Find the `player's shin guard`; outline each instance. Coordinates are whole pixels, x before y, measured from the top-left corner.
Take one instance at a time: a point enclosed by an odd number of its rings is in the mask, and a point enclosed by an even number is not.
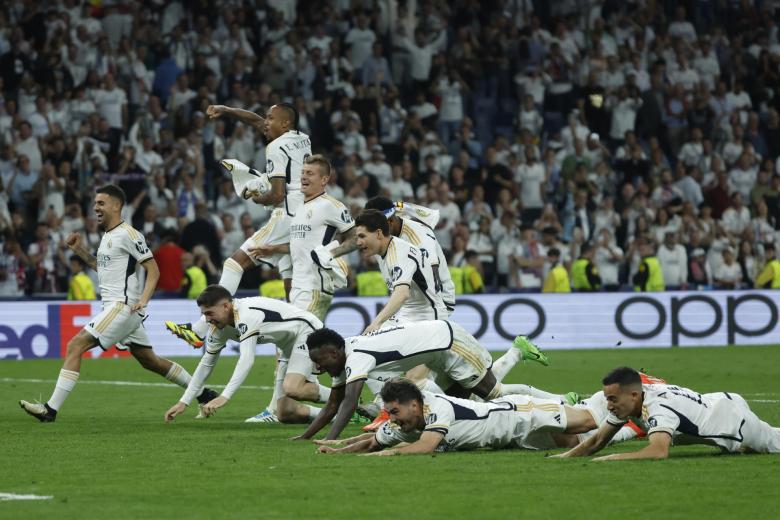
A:
[[[57,380],[53,394],[47,402],[48,406],[55,410],[59,410],[66,399],[75,386],[79,378],[79,372],[62,369],[61,370]]]
[[[240,264],[232,258],[228,258],[223,265],[223,270],[218,284],[228,290],[231,295],[235,293],[240,283],[244,271]]]
[[[181,387],[186,388],[191,380],[191,376],[182,366],[175,362],[171,362],[171,366],[164,378]]]

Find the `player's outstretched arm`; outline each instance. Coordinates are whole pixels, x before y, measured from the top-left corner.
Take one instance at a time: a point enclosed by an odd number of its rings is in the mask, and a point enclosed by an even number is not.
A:
[[[341,386],[333,387],[329,398],[325,405],[318,414],[316,418],[312,422],[304,433],[294,439],[310,439],[329,423],[335,417],[344,398],[345,392],[345,386]]]
[[[178,402],[171,407],[166,413],[164,417],[166,422],[170,422],[178,415],[184,412],[186,408],[196,397],[200,393],[218,360],[221,351],[218,351],[213,353],[206,350],[197,367],[184,393]]]
[[[621,460],[661,459],[668,458],[672,437],[668,432],[657,431],[650,434],[648,438],[649,442],[646,447],[635,452],[613,454],[595,458],[594,461]]]
[[[378,456],[409,455],[428,454],[434,452],[436,448],[442,441],[444,434],[432,431],[425,431],[418,440],[403,447],[379,451],[370,455]]]
[[[253,127],[258,130],[262,131],[265,123],[265,118],[253,112],[245,110],[239,108],[229,107],[225,105],[208,105],[206,112],[209,118],[214,119],[218,118],[224,115],[235,118],[244,123]]]
[[[604,421],[595,434],[568,451],[564,453],[552,456],[550,458],[565,458],[585,456],[591,455],[603,449],[620,429],[622,426],[616,426]]]
[[[317,453],[326,454],[366,453],[378,451],[382,449],[382,446],[377,443],[374,433],[370,433],[354,437],[348,440],[358,439],[356,441],[340,448],[336,448],[329,446],[322,445],[318,448]]]
[[[359,399],[364,383],[363,379],[347,383],[344,393],[344,397],[340,405],[332,426],[325,439],[336,439],[347,425],[359,403]]]
[[[150,258],[141,264],[146,269],[146,277],[144,289],[139,300],[131,309],[134,312],[144,308],[150,300],[157,286],[160,275],[159,268],[154,258]]]
[[[255,354],[255,347],[257,339],[257,334],[242,338],[239,347],[239,357],[230,380],[219,396],[213,399],[202,407],[202,413],[207,417],[213,415],[217,409],[227,404],[234,394],[243,383],[251,370],[254,362]]]

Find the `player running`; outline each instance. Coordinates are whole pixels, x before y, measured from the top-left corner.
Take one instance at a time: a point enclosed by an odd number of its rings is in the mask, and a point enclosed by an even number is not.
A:
[[[549,449],[565,443],[565,438],[589,429],[592,419],[587,412],[555,401],[512,395],[485,402],[477,402],[421,391],[412,381],[397,379],[386,382],[381,393],[391,417],[375,434],[366,434],[343,441],[314,441],[320,445],[319,452],[328,454],[372,452],[380,456],[418,454],[458,450],[470,450],[482,448],[500,449],[504,448]],[[401,448],[387,449],[402,443],[410,443]],[[337,443],[346,444],[343,448],[331,447]]]
[[[154,292],[159,276],[159,270],[142,234],[121,219],[121,211],[126,201],[123,189],[111,184],[97,188],[94,203],[94,210],[99,225],[105,232],[99,245],[96,258],[82,245],[80,233],[71,233],[66,240],[66,245],[90,267],[97,271],[103,310],[68,342],[66,356],[52,395],[46,403],[32,403],[22,400],[19,405],[29,414],[44,422],[55,422],[58,412],[79,379],[82,355],[98,345],[105,351],[117,343],[128,349],[142,367],[159,374],[179,386],[187,387],[191,379],[189,373],[178,364],[158,356],[153,350],[143,325],[146,315],[145,309]],[[211,390],[204,389],[197,394],[199,403],[207,402],[217,394]],[[139,265],[147,272],[145,282],[141,290]]]
[[[780,453],[780,428],[774,428],[756,416],[742,396],[736,393],[722,392],[701,394],[687,388],[665,384],[643,384],[640,373],[628,366],[615,369],[605,376],[602,382],[609,415],[594,435],[567,452],[555,456],[559,458],[591,455],[604,448],[608,443],[630,419],[647,433],[649,444],[640,451],[607,455],[593,460],[667,459],[671,444],[705,444],[720,447],[723,451],[732,452],[749,451],[763,453]]]
[[[275,207],[268,222],[225,261],[219,282],[231,295],[235,293],[240,283],[244,271],[260,264],[261,260],[251,257],[250,248],[264,245],[288,244],[291,219],[303,201],[301,190],[301,171],[305,158],[311,155],[311,142],[309,136],[297,130],[298,116],[296,109],[290,104],[283,103],[271,106],[265,118],[252,112],[222,105],[211,105],[206,110],[210,118],[217,118],[223,115],[234,117],[262,132],[270,142],[266,148],[266,173],[270,182],[270,189],[262,194],[258,188],[244,191],[244,196],[252,199],[255,203]],[[170,331],[194,347],[201,347],[208,328],[206,321],[202,319],[193,324],[178,324],[167,321],[166,326]],[[262,262],[278,267],[287,288],[292,274],[292,265],[288,254],[278,254],[263,258]],[[236,161],[222,161],[223,166],[230,168],[244,167]]]
[[[413,367],[424,364],[436,373],[436,384],[451,396],[468,398],[472,393],[484,399],[490,399],[506,395],[523,393],[527,385],[502,385],[501,381],[507,374],[503,372],[493,373],[491,355],[473,336],[456,323],[444,320],[407,323],[385,328],[373,333],[345,339],[333,330],[325,328],[312,333],[307,340],[310,358],[320,370],[328,372],[333,377],[331,397],[316,419],[300,438],[309,439],[335,417],[327,438],[334,439],[341,433],[357,407],[364,383],[368,380],[383,382],[402,375]],[[546,362],[546,356],[532,344],[517,337],[515,342],[525,359]],[[562,402],[565,397],[558,396]]]
[[[255,345],[259,342],[274,343],[285,363],[279,365],[282,374],[284,395],[279,397],[277,404],[279,420],[286,423],[308,422],[320,412],[319,408],[303,404],[297,401],[326,401],[331,389],[320,386],[312,373],[314,366],[308,355],[306,339],[313,331],[322,328],[322,322],[315,316],[288,303],[264,297],[253,297],[236,299],[221,285],[210,285],[198,296],[197,303],[204,317],[211,326],[207,336],[204,354],[183,396],[165,415],[166,421],[171,421],[185,410],[209,376],[228,340],[240,341],[240,354],[231,379],[220,395],[203,406],[203,414],[208,417],[227,404],[249,374],[255,358]],[[329,392],[325,395],[321,394],[323,389]]]

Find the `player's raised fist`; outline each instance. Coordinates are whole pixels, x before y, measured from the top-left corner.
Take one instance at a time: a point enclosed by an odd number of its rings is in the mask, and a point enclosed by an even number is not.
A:
[[[75,233],[70,233],[66,239],[66,244],[69,248],[74,249],[80,245],[81,241],[81,234],[77,232],[73,232]]]
[[[224,105],[209,105],[206,110],[206,113],[209,118],[214,119],[218,118],[226,111],[227,107]]]

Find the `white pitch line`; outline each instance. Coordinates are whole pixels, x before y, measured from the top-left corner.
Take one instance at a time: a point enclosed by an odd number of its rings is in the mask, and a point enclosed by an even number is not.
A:
[[[49,500],[53,498],[53,496],[45,496],[29,494],[2,493],[1,493],[0,494],[0,501],[26,500]]]
[[[152,382],[122,381],[96,380],[79,380],[78,385],[87,384],[117,386],[163,387],[168,387],[177,386],[172,383]],[[56,383],[56,380],[48,379],[12,378],[0,378],[0,382],[15,383],[42,383],[51,384]],[[242,388],[254,390],[273,390],[273,387],[267,386],[242,385]],[[209,387],[218,388],[224,388],[226,385],[209,385]]]

